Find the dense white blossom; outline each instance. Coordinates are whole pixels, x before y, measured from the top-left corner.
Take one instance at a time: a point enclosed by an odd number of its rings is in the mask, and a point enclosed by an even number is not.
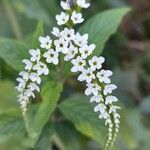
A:
[[[50,37],[48,36],[44,37],[40,36],[39,39],[40,43],[41,43],[40,47],[42,48],[49,49],[51,48],[52,41]]]
[[[85,65],[86,65],[86,62],[82,57],[78,56],[77,58],[72,60],[71,62],[73,65],[73,67],[71,69],[72,72],[76,72],[81,71],[83,70]]]
[[[40,49],[35,49],[37,50],[32,49],[30,50],[29,51],[29,52],[31,56],[30,61],[34,62],[38,62],[39,61],[41,57],[41,53]]]
[[[46,62],[49,63],[54,63],[52,64],[57,65],[59,63],[58,56],[59,56],[58,52],[57,52],[52,49],[50,49],[42,55],[44,56],[42,57],[46,58]]]
[[[108,70],[106,70],[102,69],[101,71],[97,73],[97,76],[100,82],[103,82],[107,84],[111,83],[111,81],[109,77],[113,74],[112,71]]]
[[[74,40],[75,36],[75,32],[74,29],[71,29],[65,28],[60,34],[62,38],[69,42],[69,41]]]
[[[115,112],[119,109],[122,109],[118,106],[113,105],[113,107],[112,105],[110,109],[109,110],[110,115],[112,113],[117,113]]]
[[[96,94],[97,96],[100,90],[101,92],[101,87],[96,83],[89,83],[85,86],[87,86],[87,89],[85,91],[85,95],[89,96],[90,95],[92,94],[96,96]]]
[[[64,38],[59,38],[59,39],[54,41],[54,44],[56,48],[57,53],[58,52],[62,52],[63,54],[67,54],[68,52],[68,42],[63,39]]]
[[[31,61],[26,59],[25,58],[22,62],[26,65],[25,68],[25,70],[29,70],[30,71],[31,70],[33,65]]]
[[[93,56],[92,59],[89,60],[89,64],[91,68],[91,69],[95,71],[97,68],[98,70],[102,68],[102,64],[103,64],[105,60],[104,57],[101,57]]]
[[[36,83],[30,82],[32,83],[29,83],[28,87],[27,85],[28,89],[30,89],[31,91],[35,91],[40,92],[40,89]]]
[[[80,53],[81,53],[81,57],[85,59],[89,56],[91,55],[94,50],[96,46],[93,44],[89,45],[90,46],[86,45],[85,45],[79,49]]]
[[[71,43],[68,49],[68,52],[64,58],[65,61],[69,61],[75,57],[75,56],[78,52],[78,48],[76,47],[72,44]]]
[[[25,71],[21,71],[19,74],[26,82],[29,78],[29,73]]]
[[[48,70],[47,65],[41,62],[38,62],[37,64],[33,66],[33,70],[36,70],[38,75],[43,75],[41,74],[48,75],[49,73],[49,68]]]
[[[76,33],[75,39],[74,40],[75,44],[79,46],[80,47],[85,46],[83,45],[87,45],[88,41],[88,34],[81,35],[80,33]]]
[[[75,12],[77,11],[73,11],[71,18],[71,20],[72,20],[74,24],[78,24],[83,22],[85,20],[82,18],[82,14],[80,13]]]
[[[114,90],[118,87],[117,86],[113,84],[109,84],[105,86],[104,90],[103,94],[104,92],[104,95],[111,94],[113,90]]]
[[[61,7],[65,10],[69,10],[70,8],[70,7],[67,1],[65,1],[67,2],[61,1]]]
[[[114,96],[107,96],[105,102],[106,105],[111,104],[114,102],[117,102],[119,100]]]
[[[60,35],[60,31],[57,27],[53,27],[53,30],[51,32],[55,37],[59,37]]]
[[[63,13],[62,11],[60,15],[56,15],[57,24],[60,25],[62,25],[68,22],[69,18],[69,15],[64,12]]]
[[[41,83],[41,79],[39,75],[36,73],[32,73],[29,75],[29,79],[33,82],[37,82],[35,83],[39,84]]]
[[[90,3],[87,3],[86,0],[77,0],[78,7],[79,6],[82,8],[88,8],[90,5]]]
[[[103,99],[102,95],[95,95],[97,96],[92,96],[90,100],[91,103],[94,102],[98,103],[105,100]]]
[[[95,80],[95,75],[91,69],[92,68],[88,68],[87,71],[85,68],[79,76],[78,79],[80,81],[84,81],[84,80],[88,83],[90,83],[94,78]]]

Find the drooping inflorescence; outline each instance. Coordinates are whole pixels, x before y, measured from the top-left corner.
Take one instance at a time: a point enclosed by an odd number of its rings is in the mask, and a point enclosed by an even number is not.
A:
[[[112,71],[102,69],[102,66],[105,61],[105,58],[100,56],[101,57],[93,56],[90,60],[89,58],[92,54],[96,46],[88,43],[88,34],[81,35],[78,31],[77,34],[74,29],[74,25],[82,23],[84,20],[80,11],[83,8],[87,8],[91,5],[85,0],[68,0],[65,2],[61,0],[61,7],[65,10],[56,16],[57,24],[65,26],[63,30],[58,30],[60,28],[54,27],[52,31],[52,35],[53,39],[48,35],[44,37],[40,36],[39,39],[40,44],[40,48],[34,49],[29,49],[29,54],[31,55],[30,59],[22,60],[25,65],[25,71],[22,71],[19,73],[20,77],[16,79],[19,83],[17,87],[16,87],[19,93],[19,102],[21,106],[23,112],[23,116],[25,116],[27,110],[27,106],[31,98],[35,98],[35,92],[40,92],[39,86],[41,82],[41,75],[48,75],[49,71],[48,64],[59,65],[60,56],[63,56],[65,62],[70,61],[72,65],[71,72],[79,73],[78,80],[86,82],[86,86],[85,95],[91,96],[90,102],[96,104],[94,111],[99,113],[99,118],[105,120],[105,125],[108,126],[108,140],[107,138],[105,149],[109,149],[115,140],[119,129],[120,120],[120,116],[116,111],[121,108],[114,103],[119,100],[114,96],[112,95],[112,91],[118,87],[111,83],[110,76],[112,76]]]

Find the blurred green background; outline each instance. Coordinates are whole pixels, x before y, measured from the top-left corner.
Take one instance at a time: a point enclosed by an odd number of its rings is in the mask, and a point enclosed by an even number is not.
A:
[[[120,135],[117,143],[116,150],[150,150],[150,0],[92,0],[91,7],[83,12],[85,16],[86,20],[101,11],[112,8],[126,6],[131,6],[133,10],[124,19],[117,33],[110,38],[106,45],[102,55],[108,58],[104,67],[114,70],[113,82],[117,84],[118,89],[115,93],[118,97],[123,107],[122,112],[121,112],[123,116]],[[60,12],[59,0],[0,0],[0,39],[12,39],[24,41],[28,41],[34,32],[39,21],[44,22],[44,32],[48,34],[56,23],[55,20],[55,15]],[[18,107],[16,93],[14,89],[16,82],[17,72],[8,64],[6,60],[3,60],[2,54],[0,54],[0,131],[0,150],[33,150],[28,146],[28,142],[25,138],[26,134],[24,131],[24,123],[14,108]],[[99,148],[96,142],[83,135],[74,129],[73,125],[65,121],[60,125],[56,121],[57,135],[54,140],[50,140],[51,131],[47,132],[47,136],[41,137],[35,149],[38,150],[60,149],[69,150],[98,150]],[[74,78],[70,78],[66,81],[63,96],[66,97],[75,93],[81,93],[81,86]],[[0,45],[0,49],[3,49],[2,45]],[[78,95],[73,98],[78,98]],[[67,138],[71,139],[69,142]],[[107,133],[105,132],[101,134]]]

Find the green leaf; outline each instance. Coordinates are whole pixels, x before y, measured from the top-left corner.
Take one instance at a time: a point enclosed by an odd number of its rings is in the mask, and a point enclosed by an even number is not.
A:
[[[28,54],[27,48],[26,47],[24,43],[18,41],[4,38],[0,38],[0,57],[8,64],[16,70],[19,71],[23,69],[23,67],[22,60],[26,58],[27,58]]]
[[[58,146],[59,146],[61,150],[80,150],[87,149],[87,147],[84,147],[87,145],[86,140],[86,138],[80,134],[80,133],[76,131],[72,125],[70,123],[66,122],[61,123],[59,122],[60,123],[55,123],[56,137],[55,135],[54,140]]]
[[[37,25],[34,33],[33,34],[32,40],[33,38],[32,43],[32,47],[36,48],[40,46],[39,43],[39,36],[42,36],[44,32],[43,29],[43,22],[39,21]]]
[[[52,144],[52,134],[53,136],[55,129],[54,131],[54,127],[52,123],[47,123],[44,128],[38,141],[35,148],[37,150],[51,150]]]
[[[79,28],[79,32],[84,33],[82,34],[88,33],[89,35],[89,41],[93,43],[94,44],[96,44],[96,48],[94,52],[93,51],[93,55],[100,55],[102,52],[104,48],[105,44],[108,40],[110,36],[116,32],[118,27],[119,26],[121,21],[123,17],[130,9],[127,7],[123,8],[119,8],[106,11],[98,14],[90,19],[84,24]]]
[[[21,131],[25,131],[24,128],[24,123],[22,118],[20,114],[21,114],[19,110],[17,109],[13,109],[6,111],[1,111],[0,109],[0,135],[4,135],[7,136],[5,135],[19,134],[20,132],[24,133]]]
[[[99,118],[98,120],[98,116],[93,112],[93,109],[88,101],[88,98],[85,97],[81,95],[74,95],[74,96],[70,98],[64,102],[61,103],[59,107],[64,116],[73,123],[78,131],[79,131],[83,134],[95,140],[100,144],[103,145],[106,137],[103,135],[106,135],[107,132],[105,131],[104,122],[103,124]]]
[[[120,138],[123,142],[127,149],[136,149],[138,144],[136,139],[135,138],[133,131],[133,130],[130,125],[128,121],[127,113],[126,110],[128,109],[122,106],[121,117],[120,132]],[[122,143],[121,147],[122,145],[123,145]],[[121,149],[123,148],[119,148]]]
[[[5,110],[10,109],[18,106],[17,101],[17,93],[14,87],[15,87],[15,84],[12,82],[8,80],[2,80],[4,81],[0,81],[0,100],[1,98],[0,103],[0,110],[4,110],[7,111]],[[7,90],[7,95],[6,93]]]
[[[20,0],[22,1],[18,0],[11,0],[11,1],[13,5],[18,11],[19,12],[23,14],[29,18],[43,21],[44,23],[49,24],[50,19],[49,15],[42,6],[41,2],[38,0]]]
[[[60,83],[55,82],[51,81],[52,82],[47,82],[43,87],[41,93],[41,95],[43,100],[41,104],[39,106],[35,115],[36,116],[31,116],[33,115],[28,113],[27,116],[28,117],[26,121],[27,130],[30,138],[31,138],[31,146],[33,147],[37,141],[41,133],[44,126],[48,121],[50,116],[53,112],[55,109],[57,105],[58,99],[59,101],[60,94],[63,88],[62,84]]]

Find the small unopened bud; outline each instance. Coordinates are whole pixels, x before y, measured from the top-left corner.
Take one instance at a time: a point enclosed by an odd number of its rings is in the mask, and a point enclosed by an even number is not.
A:
[[[75,0],[67,0],[67,2],[70,8],[73,9],[75,6]]]

